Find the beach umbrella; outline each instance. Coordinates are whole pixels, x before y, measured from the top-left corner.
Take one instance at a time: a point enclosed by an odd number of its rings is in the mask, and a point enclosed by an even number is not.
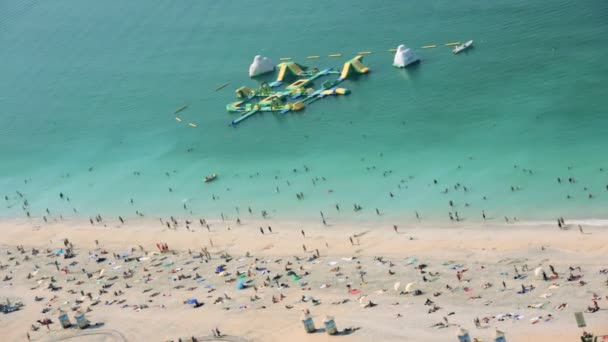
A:
[[[189,299],[188,299],[186,303],[189,304],[196,304],[197,302],[197,300],[193,298]]]
[[[414,288],[415,282],[411,282],[406,285],[405,290],[407,292],[412,292],[413,288]]]
[[[534,272],[534,273],[537,278],[541,276],[543,271],[542,267],[537,267]]]
[[[359,303],[362,305],[366,305],[368,302],[367,296],[363,296],[359,298]]]
[[[396,282],[394,285],[394,289],[395,291],[399,291],[399,287],[400,289],[401,284],[400,282]]]

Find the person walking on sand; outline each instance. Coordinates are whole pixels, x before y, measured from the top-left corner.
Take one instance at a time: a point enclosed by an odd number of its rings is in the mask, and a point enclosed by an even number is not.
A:
[[[305,233],[303,229],[301,229],[301,233],[304,238],[305,238]]]
[[[581,234],[585,234],[584,233],[583,229],[581,225],[578,225],[579,230]]]
[[[352,246],[354,246],[354,242],[352,237],[349,237],[350,242]]]
[[[558,273],[557,273],[552,265],[549,265],[549,267],[552,273],[555,277],[558,277]]]
[[[263,227],[259,227],[259,229],[262,235],[264,235],[264,232]]]
[[[398,229],[397,225],[393,225],[393,228],[396,234],[397,233],[398,235]]]

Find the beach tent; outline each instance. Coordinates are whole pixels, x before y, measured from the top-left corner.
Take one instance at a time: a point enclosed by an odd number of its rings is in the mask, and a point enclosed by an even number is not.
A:
[[[327,334],[330,335],[334,335],[338,333],[334,318],[331,316],[326,316],[324,322],[323,321]]]
[[[84,314],[85,313],[80,313],[76,315],[75,318],[77,325],[80,329],[84,329],[88,327],[89,326],[89,322],[86,318]]]
[[[496,328],[494,335],[494,342],[506,342],[505,334],[501,331],[497,329]]]
[[[58,316],[61,326],[65,329],[70,328],[72,324],[71,323],[70,321],[67,313],[62,313]]]
[[[457,331],[456,334],[459,342],[471,342],[471,340],[468,331],[460,327]]]
[[[316,328],[315,327],[314,322],[311,315],[307,312],[303,312],[302,317],[301,315],[301,320],[305,328],[305,330],[307,333],[311,333],[315,332]]]

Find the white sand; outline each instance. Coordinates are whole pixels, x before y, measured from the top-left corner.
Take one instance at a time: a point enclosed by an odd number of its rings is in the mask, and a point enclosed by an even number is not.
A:
[[[577,341],[582,329],[577,328],[573,313],[591,306],[594,293],[601,297],[599,312],[585,314],[588,330],[597,334],[608,334],[608,276],[598,271],[608,268],[608,231],[604,225],[585,226],[585,234],[581,234],[575,226],[568,230],[560,230],[553,224],[506,224],[402,225],[398,235],[390,225],[338,223],[328,227],[309,222],[246,221],[241,225],[212,222],[210,232],[197,222],[190,225],[192,231],[187,231],[182,219],[177,231],[164,229],[157,220],[91,226],[88,221],[43,223],[23,220],[1,221],[0,265],[9,265],[0,271],[0,278],[13,277],[1,283],[0,298],[20,299],[26,306],[20,311],[0,316],[0,332],[6,341],[24,340],[27,331],[35,341],[76,335],[76,330],[62,330],[57,319],[59,308],[67,310],[81,297],[81,290],[101,300],[95,307],[86,296],[78,309],[92,309],[86,316],[93,322],[104,322],[104,327],[88,331],[115,330],[130,340],[160,341],[211,334],[211,329],[217,327],[224,333],[254,341],[322,341],[339,339],[346,341],[455,341],[456,324],[467,328],[473,336],[489,342],[495,327],[505,332],[508,341]],[[306,334],[300,321],[302,309],[310,309],[318,328],[326,314],[334,316],[339,329],[360,327],[349,336],[331,337],[323,333]],[[259,300],[249,301],[255,289],[236,290],[236,284],[224,281],[250,269],[254,274],[246,278],[258,287]],[[74,244],[78,256],[71,259],[48,257],[44,250],[62,248],[64,237]],[[392,289],[397,280],[403,285],[415,281],[424,295],[400,294]],[[372,308],[360,308],[357,295],[346,293],[347,282],[378,305]],[[147,256],[139,250],[140,244],[148,253],[147,260],[126,262],[111,255],[135,248],[134,257]],[[558,280],[548,281],[534,277],[534,268],[541,266],[550,276],[549,263],[561,274]],[[270,269],[268,276],[284,275],[278,281],[290,287],[263,286],[265,276],[255,266]],[[569,265],[581,267],[585,285],[566,280]],[[189,255],[188,248],[196,254],[206,245],[213,256],[209,264]],[[55,324],[30,332],[30,326],[42,318],[51,318]],[[99,252],[107,249],[106,261],[98,263],[89,258],[88,252]],[[159,255],[155,242],[165,242],[176,254]],[[286,262],[299,275],[310,273],[296,282],[286,275]],[[493,316],[515,312],[525,318],[499,321]],[[61,290],[53,292],[45,287],[50,279],[43,276],[54,276]],[[453,264],[460,264],[467,269],[460,283],[457,279]],[[190,297],[206,303],[197,309],[182,303]],[[86,336],[86,341],[114,341],[112,336]],[[442,308],[432,314],[424,304],[427,298]],[[491,319],[481,328],[475,328],[474,317]],[[415,266],[427,264],[424,276],[433,281],[425,282]],[[225,263],[228,275],[217,275],[214,268]],[[532,292],[517,294],[522,284],[536,287]],[[261,235],[258,227],[271,225],[274,233]],[[322,256],[315,261],[305,261],[317,248]],[[514,281],[514,266],[528,278]],[[56,271],[55,259],[61,267],[69,266],[69,275]],[[450,327],[432,328],[446,316]],[[300,301],[303,295],[320,301],[319,305]],[[133,278],[123,279],[123,271],[134,269]],[[224,251],[234,258],[228,263],[219,257]],[[214,305],[215,298],[224,297],[224,291],[231,298]],[[535,315],[544,317],[536,325],[529,322]],[[149,307],[136,312],[133,305],[145,304]],[[170,276],[193,276],[187,279],[173,281]],[[24,245],[26,254],[16,252],[16,245]],[[115,284],[100,295],[101,285]],[[286,297],[275,304],[271,299],[281,294]],[[111,300],[126,300],[121,304],[104,305]],[[193,280],[197,272],[205,280],[199,283]],[[214,284],[217,289],[210,293],[204,286]],[[45,249],[31,257],[31,248]],[[40,268],[30,280],[26,275],[36,270],[34,264]],[[528,308],[528,305],[545,303],[543,308]],[[555,309],[561,302],[569,305],[563,310]],[[412,257],[419,259],[411,265],[405,261]],[[348,239],[355,234],[362,234],[354,238],[355,246]],[[350,301],[337,305],[330,304],[345,299]],[[484,290],[483,283],[492,283],[492,287]],[[552,283],[559,285],[558,289],[548,289]],[[45,297],[42,301],[35,302],[34,296]],[[306,234],[304,239],[299,231],[303,226]],[[52,311],[40,313],[46,305]],[[384,264],[373,259],[383,256]],[[82,270],[93,274],[90,280]],[[361,284],[360,271],[366,272]],[[508,289],[501,289],[504,279]],[[521,271],[525,263],[529,271]],[[119,289],[125,294],[115,296]],[[554,318],[545,322],[550,313]],[[103,278],[97,272],[104,269]],[[357,257],[349,261],[342,258]]]

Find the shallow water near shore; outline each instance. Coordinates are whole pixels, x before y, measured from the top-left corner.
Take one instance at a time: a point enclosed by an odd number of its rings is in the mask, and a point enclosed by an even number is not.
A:
[[[508,1],[500,4],[469,0],[457,3],[441,1],[410,6],[394,0],[378,4],[361,1],[312,2],[303,9],[275,0],[250,5],[238,2],[136,0],[125,4],[67,0],[48,2],[23,0],[2,5],[0,13],[0,73],[4,82],[0,82],[0,195],[10,197],[0,209],[2,217],[24,217],[18,190],[26,196],[32,216],[44,216],[46,207],[55,215],[135,215],[135,209],[147,215],[241,216],[249,205],[257,215],[262,209],[279,218],[317,218],[321,209],[328,216],[352,216],[354,202],[364,206],[358,217],[373,218],[377,207],[386,217],[413,218],[416,210],[425,218],[447,219],[447,212],[457,210],[462,218],[480,221],[482,209],[490,216],[546,219],[555,217],[606,218],[608,173],[606,127],[608,58],[607,3],[601,1],[573,2]],[[223,107],[235,99],[233,88],[257,85],[246,74],[253,55],[261,53],[276,61],[286,56],[311,67],[337,67],[359,51],[373,51],[363,59],[373,72],[343,84],[353,92],[344,98],[327,98],[310,105],[304,112],[282,116],[267,114],[252,118],[236,128],[227,126],[233,118]],[[385,50],[402,43],[414,48],[424,61],[411,71],[392,68],[392,54]],[[472,51],[454,56],[444,42],[476,40]],[[205,185],[200,179],[216,171],[219,180]],[[187,104],[181,124],[172,112]],[[215,93],[214,89],[227,81],[231,85]],[[327,58],[327,54],[342,53],[342,58]],[[71,202],[58,199],[61,191]],[[304,192],[304,200],[296,199],[297,192]],[[315,60],[306,60],[309,55],[322,56]],[[436,49],[419,48],[436,43]]]

